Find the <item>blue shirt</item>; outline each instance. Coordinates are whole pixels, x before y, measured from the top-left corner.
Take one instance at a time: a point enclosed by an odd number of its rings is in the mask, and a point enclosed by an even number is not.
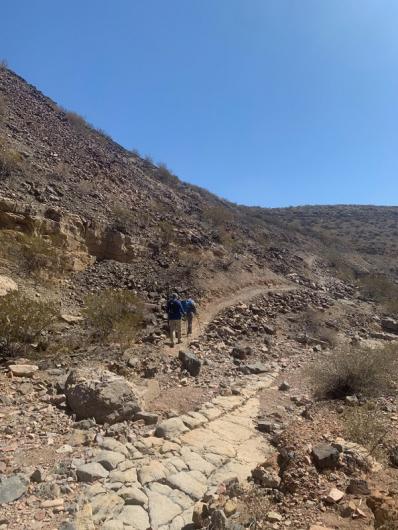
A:
[[[167,302],[167,307],[168,319],[171,320],[181,320],[181,319],[185,314],[184,310],[180,301],[178,300],[171,300]]]

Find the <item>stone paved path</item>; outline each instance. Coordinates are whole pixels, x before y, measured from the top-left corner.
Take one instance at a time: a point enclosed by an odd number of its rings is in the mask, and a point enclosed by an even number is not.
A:
[[[235,478],[244,483],[254,467],[266,459],[272,449],[261,434],[255,429],[255,420],[259,412],[259,391],[270,386],[276,377],[276,373],[248,377],[246,389],[239,396],[220,396],[205,404],[197,411],[166,420],[157,427],[156,436],[144,437],[133,444],[123,444],[112,438],[104,438],[99,447],[86,462],[77,469],[79,480],[90,482],[81,500],[86,505],[81,513],[87,519],[91,510],[94,527],[103,530],[169,530],[179,530],[192,522],[192,513],[195,502],[221,483]]]

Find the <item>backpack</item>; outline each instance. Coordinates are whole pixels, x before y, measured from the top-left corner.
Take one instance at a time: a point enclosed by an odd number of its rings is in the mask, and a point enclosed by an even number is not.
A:
[[[194,302],[190,299],[185,300],[181,301],[181,303],[185,313],[188,314],[194,312],[195,306]]]

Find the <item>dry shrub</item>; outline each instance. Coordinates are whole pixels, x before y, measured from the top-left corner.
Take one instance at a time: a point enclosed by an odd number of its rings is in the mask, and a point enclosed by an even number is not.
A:
[[[65,115],[68,120],[74,128],[78,131],[82,133],[85,133],[91,130],[92,126],[88,123],[86,119],[77,113],[72,111],[64,110]]]
[[[143,303],[132,293],[128,291],[117,291],[109,289],[97,293],[88,295],[85,299],[85,305],[84,314],[92,327],[97,338],[101,340],[107,338],[114,340],[126,345],[134,338],[139,330],[142,326],[143,318]]]
[[[34,274],[45,273],[50,276],[63,274],[66,269],[66,262],[64,253],[54,245],[51,238],[46,239],[40,235],[32,234],[21,234],[18,239],[20,244],[20,255],[22,259],[23,268],[30,274]]]
[[[119,203],[115,203],[112,207],[112,215],[113,219],[112,228],[122,233],[126,234],[130,233],[137,224],[137,221],[134,214],[132,210],[126,207]]]
[[[175,239],[175,235],[173,227],[170,223],[166,221],[163,221],[159,223],[160,235],[161,245],[163,248],[167,248],[173,243]]]
[[[384,307],[386,311],[393,313],[398,313],[398,285],[386,277],[381,275],[370,274],[361,278],[359,282],[361,290],[364,295],[373,299]]]
[[[4,120],[6,112],[7,107],[6,105],[6,101],[4,96],[0,95],[0,123]]]
[[[180,183],[180,181],[178,177],[171,172],[165,164],[161,163],[160,163],[154,172],[154,176],[163,183],[171,187],[178,187]]]
[[[345,281],[352,281],[356,278],[358,273],[354,267],[344,255],[343,251],[339,251],[337,248],[333,248],[330,243],[325,253],[325,256],[328,261],[329,265],[334,269],[336,276]]]
[[[54,320],[58,314],[58,310],[54,304],[31,299],[18,292],[12,292],[1,298],[0,307],[0,339],[1,351],[3,355],[12,351],[15,344],[25,346],[33,342]]]
[[[308,309],[305,313],[303,318],[305,327],[306,334],[310,336],[328,344],[331,348],[335,348],[339,342],[338,338],[338,334],[336,330],[326,326],[323,314],[319,311],[312,309]]]
[[[11,176],[15,173],[20,171],[23,166],[22,162],[22,158],[20,154],[14,150],[7,148],[4,143],[0,139],[0,178],[6,178]]]
[[[375,412],[375,407],[372,402],[360,407],[348,408],[345,412],[343,417],[344,437],[349,440],[357,443],[367,448],[370,454],[377,457],[381,457],[384,453],[382,445],[385,440],[388,433],[388,429],[382,415]]]
[[[218,227],[223,227],[227,224],[233,220],[233,216],[231,212],[225,207],[220,205],[221,206],[214,206],[206,208],[203,210],[202,214],[205,220],[211,225]]]
[[[354,349],[347,351],[338,351],[328,355],[324,355],[320,361],[309,370],[309,377],[313,385],[315,396],[322,398],[340,398],[349,395],[377,396],[389,391],[398,372],[397,365],[397,353],[396,348],[389,346],[379,349]]]

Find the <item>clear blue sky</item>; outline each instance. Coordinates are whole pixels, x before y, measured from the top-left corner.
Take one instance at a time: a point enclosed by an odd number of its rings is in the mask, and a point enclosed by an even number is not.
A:
[[[10,67],[59,103],[82,114],[95,125],[105,130],[123,145],[164,162],[184,180],[198,184],[235,202],[268,206],[333,203],[398,204],[398,0],[73,0],[1,0],[0,56],[8,61]]]

